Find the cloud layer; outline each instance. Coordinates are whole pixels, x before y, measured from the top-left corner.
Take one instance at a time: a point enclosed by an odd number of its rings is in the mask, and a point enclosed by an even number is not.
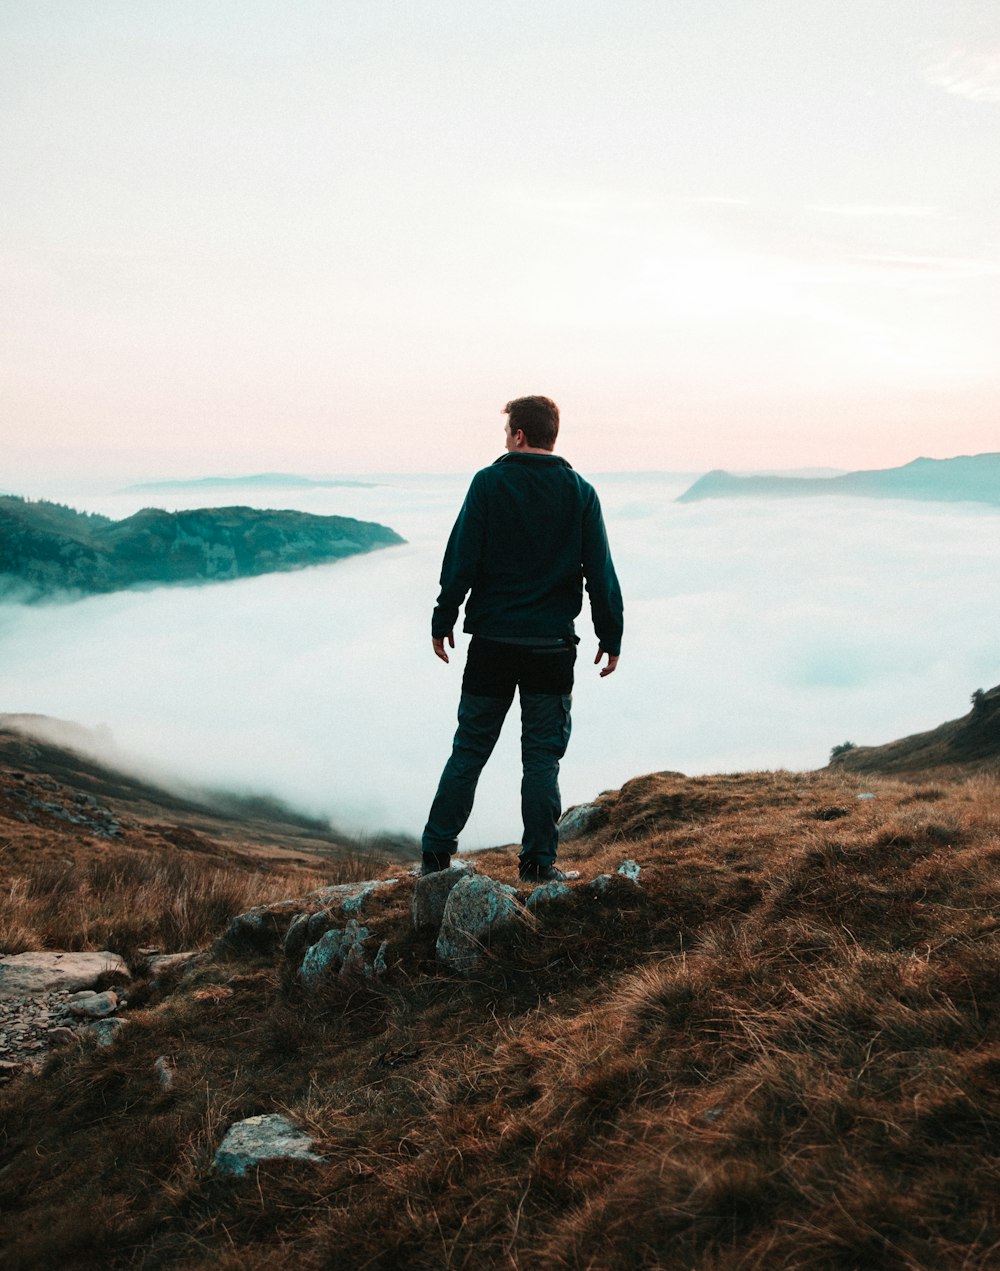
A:
[[[882,742],[960,715],[972,690],[1000,681],[1000,597],[994,584],[1000,514],[985,508],[851,500],[675,504],[685,481],[653,474],[597,478],[626,600],[626,637],[619,672],[602,682],[591,664],[596,646],[586,613],[582,619],[573,737],[563,769],[564,801],[579,802],[645,771],[669,768],[691,773],[752,768],[821,766],[835,742]],[[296,499],[297,506],[381,520],[407,536],[408,545],[325,567],[211,587],[152,590],[42,607],[0,606],[0,710],[37,712],[110,727],[118,744],[142,766],[191,782],[275,793],[348,829],[419,832],[453,733],[465,637],[448,668],[430,653],[429,618],[444,539],[464,492],[465,479],[412,477],[364,490],[314,491]],[[519,835],[517,724],[512,716],[482,783],[466,846],[515,841]],[[121,514],[134,510],[134,499],[90,499],[88,508]]]

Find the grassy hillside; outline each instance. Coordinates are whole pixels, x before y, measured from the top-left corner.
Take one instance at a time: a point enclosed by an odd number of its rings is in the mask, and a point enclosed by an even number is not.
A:
[[[55,592],[102,593],[137,585],[218,581],[304,567],[404,542],[394,531],[378,524],[333,516],[319,516],[297,511],[265,511],[244,507],[209,508],[170,513],[149,507],[121,521],[78,512],[62,505],[7,496],[0,498],[0,583],[39,597]]]
[[[0,1093],[7,1128],[0,1149],[5,1266],[224,1268],[706,1268],[710,1271],[992,1268],[1000,1245],[1000,785],[995,772],[908,781],[831,771],[811,774],[753,773],[691,779],[670,772],[640,778],[605,796],[602,830],[565,848],[563,862],[589,878],[632,856],[643,866],[639,889],[620,879],[598,897],[583,886],[495,938],[478,973],[464,980],[435,963],[432,938],[410,931],[411,877],[373,896],[363,915],[374,945],[387,938],[389,971],[381,981],[344,979],[307,998],[279,951],[218,949],[188,977],[132,991],[125,1028],[105,1051],[86,1043],[56,1052],[39,1078],[15,1080]],[[265,1165],[238,1182],[217,1177],[210,1164],[226,1127],[242,1116],[285,1111],[315,1134],[327,1161]],[[513,850],[477,857],[479,869],[515,883]],[[164,1090],[153,1066],[161,1055],[176,1063],[174,1086]],[[264,879],[272,895],[302,895],[301,882]],[[178,870],[173,901],[182,904],[188,884]]]

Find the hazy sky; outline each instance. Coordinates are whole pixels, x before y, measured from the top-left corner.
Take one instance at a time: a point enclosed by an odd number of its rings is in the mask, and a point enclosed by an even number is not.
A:
[[[925,455],[995,450],[1000,389],[1000,6],[987,0],[335,0],[5,0],[0,13],[0,486],[40,495],[53,474],[128,476],[254,471],[469,471],[500,450],[503,401],[524,392],[549,392],[564,409],[564,450],[582,469],[890,465]]]

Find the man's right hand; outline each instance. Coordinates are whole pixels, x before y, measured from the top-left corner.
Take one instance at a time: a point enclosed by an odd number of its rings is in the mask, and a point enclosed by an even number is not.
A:
[[[453,650],[455,646],[453,630],[444,637],[440,638],[432,637],[432,644],[435,655],[447,664],[450,660],[445,647],[446,640]]]
[[[597,665],[601,661],[602,657],[607,656],[608,660],[607,665],[601,669],[600,674],[601,679],[613,673],[617,666],[620,655],[606,654],[603,648],[599,648],[593,664]]]

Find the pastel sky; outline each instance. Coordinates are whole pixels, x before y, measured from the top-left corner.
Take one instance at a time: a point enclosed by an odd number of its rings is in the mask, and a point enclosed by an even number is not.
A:
[[[916,457],[997,450],[1000,385],[1000,6],[989,0],[253,0],[5,0],[0,13],[0,487],[41,495],[54,476],[109,478],[255,472],[467,471],[501,450],[503,402],[519,393],[548,392],[563,408],[562,450],[583,470],[890,466]]]

